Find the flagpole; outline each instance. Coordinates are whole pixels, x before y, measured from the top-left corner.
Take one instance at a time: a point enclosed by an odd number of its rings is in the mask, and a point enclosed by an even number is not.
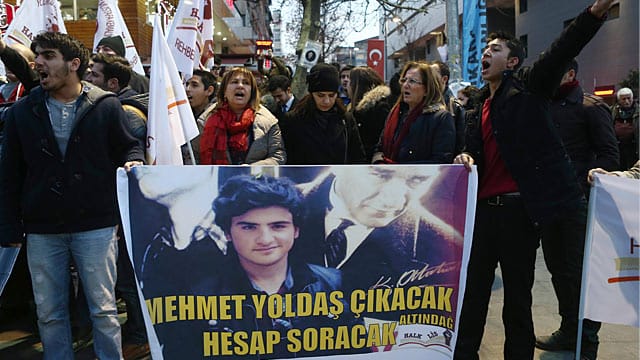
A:
[[[588,215],[587,217],[585,245],[583,257],[583,264],[581,284],[579,309],[577,333],[575,356],[575,360],[580,360],[580,356],[581,348],[584,317],[585,298],[590,261],[587,260],[591,257],[592,233],[593,233],[592,226],[596,209],[595,208],[597,193],[595,190],[600,183],[597,174],[594,180],[594,184],[591,186],[588,207]]]
[[[194,154],[190,139],[189,141],[188,139],[187,144],[191,161],[193,165],[197,165]],[[187,135],[183,127],[183,133],[185,134],[185,138],[187,138]]]

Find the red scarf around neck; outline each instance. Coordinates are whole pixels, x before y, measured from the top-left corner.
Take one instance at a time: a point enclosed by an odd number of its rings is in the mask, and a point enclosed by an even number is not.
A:
[[[383,131],[383,139],[382,148],[384,156],[384,163],[395,163],[403,140],[410,130],[411,126],[422,112],[424,107],[424,101],[410,111],[401,128],[397,137],[394,143],[394,137],[400,116],[400,107],[398,103],[393,107],[386,121],[384,130]]]
[[[220,108],[216,109],[206,122],[200,142],[200,156],[201,164],[206,165],[230,165],[227,151],[240,152],[248,152],[248,140],[249,129],[252,125],[255,118],[255,113],[253,109],[249,108],[245,109],[238,120],[234,112],[230,110],[228,103],[224,103]]]

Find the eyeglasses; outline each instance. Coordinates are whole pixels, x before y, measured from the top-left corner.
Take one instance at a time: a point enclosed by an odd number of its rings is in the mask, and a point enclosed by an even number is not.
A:
[[[399,83],[403,85],[404,85],[407,81],[410,86],[421,85],[423,84],[423,82],[416,80],[412,78],[405,78],[407,77],[399,79]]]

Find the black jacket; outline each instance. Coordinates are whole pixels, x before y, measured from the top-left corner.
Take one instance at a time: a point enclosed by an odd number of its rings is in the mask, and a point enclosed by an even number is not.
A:
[[[105,92],[84,82],[83,98],[79,101],[76,116],[78,120],[71,133],[65,156],[61,154],[52,129],[45,101],[45,92],[39,87],[32,90],[29,96],[22,99],[9,110],[5,126],[4,150],[0,159],[0,241],[4,244],[21,242],[24,233],[60,233],[92,230],[117,224],[119,218],[116,199],[116,169],[127,161],[144,159],[143,151],[137,140],[129,133],[125,124],[126,118],[119,101],[114,94]]]
[[[356,121],[361,139],[364,147],[367,162],[370,162],[374,152],[375,147],[379,141],[386,119],[393,104],[388,101],[390,101],[391,91],[386,85],[380,85],[368,91],[358,103],[353,110],[353,115]]]
[[[450,164],[453,159],[456,140],[456,131],[454,121],[452,116],[443,106],[440,108],[432,107],[420,114],[417,119],[412,125],[408,133],[402,142],[396,162],[402,164]],[[374,162],[379,159],[383,148],[383,136],[381,136],[373,158]],[[409,112],[407,103],[401,102],[401,106],[400,117],[405,116]]]
[[[362,144],[355,121],[350,113],[340,115],[336,107],[326,113],[315,109],[311,111],[300,105],[292,112],[287,112],[284,121],[280,122],[280,125],[287,154],[287,165],[311,165],[342,164],[365,163],[365,158]]]
[[[363,324],[363,319],[357,319],[351,311],[348,303],[350,295],[344,292],[338,301],[344,310],[336,316],[324,313],[316,315],[297,315],[304,306],[298,302],[297,294],[304,293],[311,295],[311,301],[305,305],[312,310],[315,304],[320,307],[324,303],[315,296],[328,299],[338,291],[342,291],[342,278],[339,270],[304,263],[289,257],[289,263],[293,286],[281,294],[285,302],[291,299],[286,307],[292,310],[293,315],[289,316],[284,315],[276,319],[270,318],[267,314],[258,313],[253,298],[268,295],[255,289],[238,260],[238,254],[230,247],[224,263],[214,263],[209,267],[211,276],[193,285],[193,294],[208,296],[215,295],[221,297],[245,295],[246,299],[239,304],[233,301],[227,313],[234,315],[229,319],[222,319],[169,322],[155,325],[160,341],[163,345],[163,354],[166,359],[203,359],[203,335],[211,332],[218,333],[258,332],[279,331],[281,339],[270,354],[228,355],[224,358],[239,359],[262,359],[285,358],[369,352],[369,348],[346,350],[323,350],[292,352],[287,351],[287,331],[293,329],[303,331],[309,328],[331,328],[336,329],[340,326],[345,326],[350,329],[354,326]],[[334,302],[327,302],[326,309],[336,308]],[[241,317],[234,316],[241,313]]]
[[[599,167],[612,172],[618,168],[619,156],[616,138],[615,136],[609,107],[601,99],[589,94],[584,94],[581,86],[577,86],[566,96],[552,101],[551,108],[553,120],[575,169],[577,178],[585,195],[589,194],[590,188],[587,181],[587,174],[590,169]]]
[[[491,102],[490,116],[493,132],[500,154],[519,189],[530,217],[536,223],[551,219],[567,210],[577,209],[581,205],[583,194],[578,185],[571,161],[564,148],[559,135],[552,122],[550,100],[562,77],[567,64],[578,55],[581,50],[595,34],[603,22],[586,11],[574,20],[551,46],[530,68],[521,69],[516,76],[512,71],[504,71],[502,81]],[[481,100],[470,119],[467,129],[466,147],[465,151],[474,158],[482,176],[484,158],[481,125],[481,108],[483,103],[490,95],[488,84],[481,91]]]
[[[286,113],[283,113],[282,110],[281,106],[276,103],[274,107],[273,115],[280,121],[283,121],[285,117]],[[294,97],[294,98],[290,107],[289,107],[287,112],[290,112],[295,106],[299,101],[298,98]]]
[[[25,96],[34,88],[39,85],[39,76],[37,72],[31,68],[27,60],[19,53],[14,49],[6,45],[4,50],[0,55],[0,59],[11,72],[13,72],[18,79],[23,85],[25,89],[24,96]]]

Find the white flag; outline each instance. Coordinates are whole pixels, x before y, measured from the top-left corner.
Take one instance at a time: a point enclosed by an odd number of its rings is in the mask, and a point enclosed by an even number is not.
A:
[[[125,56],[134,70],[138,73],[144,75],[145,73],[140,59],[125,22],[117,4],[117,0],[98,0],[97,23],[97,28],[94,38],[93,51],[97,53],[97,45],[102,38],[114,36],[121,36],[125,46]]]
[[[198,40],[198,46],[200,63],[200,67],[207,69],[209,69],[213,66],[214,54],[214,44],[213,40],[214,32],[213,13],[212,0],[200,0],[200,5],[202,10],[199,25],[199,32],[200,36]]]
[[[197,47],[197,39],[199,35],[198,27],[199,23],[200,5],[194,4],[193,0],[181,0],[179,4],[172,22],[167,38],[167,42],[175,60],[178,71],[182,74],[184,81],[190,79],[193,73],[193,69],[199,67],[199,57]]]
[[[183,75],[185,81],[189,79],[193,73],[193,69],[203,68],[207,69],[211,67],[214,54],[213,50],[214,46],[213,41],[213,9],[211,4],[211,0],[182,0],[179,4],[172,22],[170,30],[168,33],[167,40],[177,65],[178,69]]]
[[[19,8],[13,20],[4,35],[4,41],[9,45],[17,43],[30,47],[32,41],[40,32],[56,32],[67,33],[60,9],[60,4],[58,0],[51,0],[41,1],[31,0],[29,1],[24,1]]]
[[[183,165],[180,146],[194,138],[199,134],[184,88],[170,50],[159,23],[160,19],[156,17],[153,30],[151,75],[150,80],[150,96],[147,129],[147,163],[156,165]]]
[[[580,317],[603,322],[640,327],[639,307],[640,283],[640,181],[636,180],[605,175],[598,175],[591,193],[585,252],[582,298]]]

